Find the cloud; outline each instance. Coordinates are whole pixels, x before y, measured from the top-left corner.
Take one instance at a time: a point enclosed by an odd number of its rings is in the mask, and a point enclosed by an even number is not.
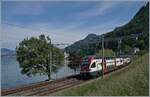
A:
[[[114,20],[106,21],[106,22],[102,24],[103,23],[98,24],[95,26],[90,27],[89,29],[94,30],[92,31],[102,29],[104,30],[105,29],[112,29],[112,30],[117,27],[121,26],[129,22],[127,21],[121,21],[116,19],[112,19]]]
[[[2,47],[4,47],[8,48],[13,49],[15,48],[17,44],[25,38],[30,37],[32,36],[37,37],[42,34],[43,34],[50,36],[50,39],[51,37],[53,43],[55,44],[60,43],[70,43],[70,44],[78,40],[82,39],[85,35],[86,34],[81,34],[73,33],[73,30],[71,34],[70,32],[72,31],[70,30],[66,28],[67,29],[61,29],[63,30],[59,29],[58,31],[58,28],[55,29],[53,28],[54,29],[47,27],[48,28],[44,27],[46,28],[40,27],[44,25],[43,24],[39,24],[33,25],[35,24],[30,25],[30,26],[29,30],[28,28],[23,28],[19,27],[6,24],[3,24],[2,27]],[[74,28],[72,27],[70,26],[70,28]],[[49,24],[44,24],[47,25]]]
[[[79,13],[78,14],[80,18],[85,19],[92,17],[98,16],[106,14],[109,10],[110,9],[116,5],[120,3],[121,2],[116,1],[118,2],[110,2],[107,1],[103,2],[98,3],[100,2],[98,2],[93,9],[91,6],[91,8],[83,11]]]
[[[10,13],[14,15],[39,15],[44,13],[46,8],[47,8],[47,6],[45,3],[44,5],[39,2],[29,1],[31,2],[13,2],[11,3],[10,1],[9,6],[11,6],[7,8],[9,8],[10,11],[11,9]]]
[[[111,31],[116,27],[121,25],[125,23],[127,21],[126,19],[124,20],[121,18],[110,19],[110,17],[107,17],[107,13],[111,12],[114,7],[121,2],[110,2],[106,2],[102,1],[104,2],[97,2],[92,3],[92,7],[90,3],[83,4],[85,3],[79,3],[71,8],[72,4],[68,4],[69,7],[65,7],[64,9],[58,8],[57,11],[49,10],[48,6],[49,7],[52,7],[57,8],[58,6],[51,4],[47,6],[46,2],[42,4],[38,2],[38,3],[33,2],[25,3],[24,2],[20,3],[16,3],[11,7],[5,6],[8,8],[6,12],[6,10],[3,10],[7,13],[11,13],[5,15],[10,23],[12,22],[17,24],[20,25],[25,26],[25,28],[21,27],[14,26],[12,25],[2,24],[2,47],[10,48],[14,49],[18,43],[24,39],[24,38],[33,36],[37,37],[41,34],[49,35],[51,38],[53,43],[72,43],[76,41],[80,40],[87,36],[90,33],[100,34]],[[14,19],[18,18],[13,16],[16,15],[29,15],[30,20],[34,18],[30,15],[34,15],[36,19],[32,21],[27,21],[27,25],[25,22],[26,22],[26,17],[21,18],[17,20]],[[53,14],[53,15],[45,20],[41,17],[45,16],[47,12]],[[60,13],[63,15],[58,17],[56,17],[58,16],[54,13]],[[109,16],[111,15],[118,14],[118,12],[114,12],[114,14],[109,14]],[[63,4],[57,3],[61,6]],[[97,18],[94,18],[98,16],[102,16]],[[19,20],[21,22],[16,22]],[[53,20],[49,20],[49,18],[51,19]],[[3,20],[4,22],[7,20]],[[68,14],[65,13],[69,12],[68,13]],[[11,10],[8,9],[13,9]],[[78,9],[83,9],[81,10]],[[9,17],[6,16],[11,16]],[[13,21],[10,20],[12,19]]]
[[[31,26],[33,29],[36,29],[47,32],[48,31],[53,32],[57,33],[56,32],[60,33],[63,32],[67,32],[71,31],[70,34],[72,31],[73,30],[78,29],[80,26],[85,24],[87,22],[82,22],[78,21],[80,22],[67,22],[62,24],[60,23],[53,23],[55,22],[51,23],[47,23],[43,22],[42,24],[42,22],[36,23],[31,24],[28,28]]]
[[[116,27],[120,25],[126,23],[124,22],[120,22],[116,20],[113,20],[106,22],[102,24],[100,23],[85,28],[79,27],[82,25],[86,25],[87,22],[74,22],[66,23],[63,25],[58,25],[54,23],[44,23],[38,22],[40,23],[34,23],[30,25],[24,27],[11,25],[7,24],[3,24],[2,27],[2,47],[11,48],[15,48],[17,44],[25,38],[30,37],[32,36],[37,37],[41,34],[44,34],[50,36],[51,39],[54,44],[61,43],[70,43],[70,44],[74,43],[74,42],[82,39],[88,35],[90,33],[100,34],[105,33],[111,31]]]

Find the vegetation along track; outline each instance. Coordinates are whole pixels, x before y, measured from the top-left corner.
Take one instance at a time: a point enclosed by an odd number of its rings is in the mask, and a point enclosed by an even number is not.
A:
[[[81,81],[80,76],[81,75],[74,75],[72,76],[71,76],[63,78],[53,81],[45,81],[34,84],[29,85],[25,86],[18,87],[13,89],[5,89],[1,91],[2,96],[9,96],[7,95],[12,96],[41,96],[48,95],[55,92],[68,88],[81,84],[85,82],[87,82],[98,78],[91,79],[91,78],[86,79],[82,79]],[[106,74],[104,75],[107,76],[107,74],[111,74],[110,72],[113,72],[123,67],[120,67],[115,70],[111,71]],[[126,66],[128,65],[123,65]]]

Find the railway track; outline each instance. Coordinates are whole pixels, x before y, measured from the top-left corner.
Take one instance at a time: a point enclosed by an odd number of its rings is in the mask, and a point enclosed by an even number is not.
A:
[[[75,75],[67,77],[52,81],[45,81],[34,84],[23,86],[12,89],[4,89],[1,91],[1,95],[4,96],[43,96],[47,95],[46,96],[50,94],[64,89],[75,86],[88,81],[93,80],[98,78],[91,79],[90,77],[90,79],[82,80],[79,78],[79,75]],[[104,74],[107,76],[107,74],[108,74],[117,70],[117,71],[122,68],[128,65],[124,65],[124,66],[117,68],[114,70],[110,71]]]
[[[44,85],[55,83],[56,81],[42,81],[44,82],[39,82],[35,84],[25,85],[26,86],[21,86],[11,89],[4,89],[1,91],[2,95],[6,95],[13,94],[17,92],[19,92],[31,89],[42,86],[46,86]],[[65,79],[63,78],[58,80],[57,79],[57,82],[62,81]]]
[[[50,93],[63,89],[74,86],[75,85],[79,84],[85,81],[81,80],[79,80],[78,77],[80,75],[74,75],[72,76],[71,76],[63,78],[53,81],[45,81],[34,84],[32,84],[25,86],[21,86],[16,88],[10,89],[5,89],[1,90],[1,95],[4,96],[28,96],[39,95],[37,96],[46,95],[48,93]]]

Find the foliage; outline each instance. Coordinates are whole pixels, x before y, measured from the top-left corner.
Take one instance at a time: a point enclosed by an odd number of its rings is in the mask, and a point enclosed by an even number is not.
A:
[[[83,56],[88,55],[92,55],[96,52],[97,48],[97,46],[100,46],[95,43],[99,42],[98,38],[97,40],[98,36],[95,34],[89,34],[85,39],[75,42],[74,44],[69,46],[65,48],[65,51],[69,53],[75,53],[73,52],[78,53],[79,53]]]
[[[122,50],[125,52],[123,53],[130,54],[128,53],[133,52],[133,50],[131,46],[125,44],[122,46]]]
[[[143,55],[148,51],[144,50],[139,50],[141,51],[137,52],[137,55]]]
[[[69,54],[68,58],[69,62],[68,66],[72,69],[74,69],[75,73],[78,67],[79,68],[80,61],[81,59],[81,55],[74,53],[69,53]]]
[[[148,38],[149,34],[149,3],[147,3],[145,7],[144,5],[136,14],[130,22],[125,25],[121,27],[119,27],[115,29],[113,29],[115,30],[111,32],[106,34],[105,37],[113,37],[113,38],[118,37],[134,34],[138,34],[136,33],[142,32],[143,34],[141,37],[140,35],[138,39],[136,43],[135,40],[136,39],[126,39],[125,42],[124,40],[122,44],[126,43],[126,45],[130,46],[131,48],[133,44],[137,45],[135,46],[141,49],[148,49],[149,47],[148,43],[149,37]]]
[[[58,48],[54,47],[53,46],[52,53],[52,60],[53,68],[52,66],[53,71],[57,72],[57,69],[63,65],[64,63],[64,55],[63,51]]]
[[[51,63],[50,65],[50,63],[53,61],[57,61],[57,65],[60,64],[63,60],[63,54],[58,48],[54,47],[53,48],[49,37],[45,37],[44,35],[40,35],[39,38],[33,37],[29,38],[29,39],[27,38],[20,42],[18,46],[16,48],[17,55],[17,59],[19,63],[22,70],[21,69],[22,74],[26,74],[28,76],[35,76],[37,74],[44,75],[48,75],[49,80],[51,79],[50,68]],[[53,59],[51,62],[51,58],[50,55],[53,55],[54,59],[53,57]],[[53,51],[52,53],[52,49],[54,49]],[[56,57],[54,57],[54,56],[58,56]]]
[[[107,56],[114,57],[115,55],[115,53],[110,49],[105,49],[104,51],[104,55]],[[98,56],[102,57],[102,50],[99,50],[96,54],[96,56]]]

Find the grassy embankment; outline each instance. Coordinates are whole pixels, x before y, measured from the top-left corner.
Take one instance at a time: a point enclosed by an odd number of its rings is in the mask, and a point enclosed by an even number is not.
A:
[[[149,94],[149,56],[150,55],[146,54],[141,57],[136,57],[129,66],[121,71],[117,72],[116,72],[110,76],[103,78],[105,79],[100,79],[88,84],[86,84],[76,88],[68,89],[62,92],[58,92],[57,94],[54,95],[66,95],[66,96],[70,95],[74,96],[91,95],[105,95],[110,96],[108,95],[114,96],[118,95],[123,96],[130,95],[139,96],[137,95],[148,96]]]

